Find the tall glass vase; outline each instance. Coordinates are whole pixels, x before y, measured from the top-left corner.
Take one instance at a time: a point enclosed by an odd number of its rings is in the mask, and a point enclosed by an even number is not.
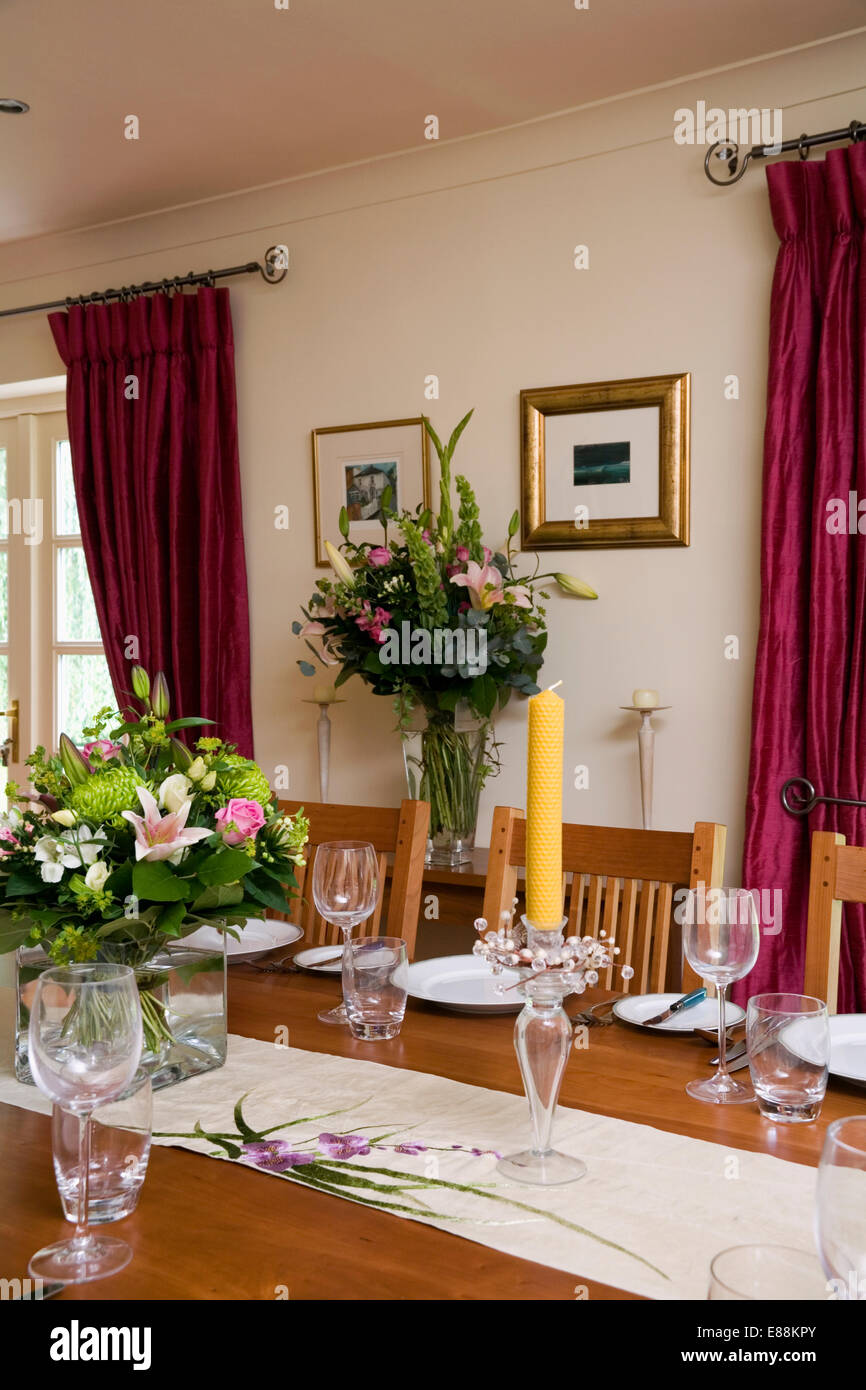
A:
[[[491,770],[493,727],[491,721],[477,718],[465,701],[460,701],[454,712],[417,710],[414,723],[403,735],[404,761],[410,798],[429,801],[431,812],[426,863],[453,866],[469,861],[473,850],[481,789]]]
[[[155,1090],[223,1065],[227,1054],[225,941],[217,948],[202,949],[189,947],[180,941],[168,943],[161,937],[135,941],[103,942],[99,959],[132,966],[137,979],[144,1027],[141,1066]],[[17,1010],[15,1056],[16,1079],[32,1085],[28,1052],[29,1011],[39,975],[53,963],[40,948],[19,948],[17,955]]]

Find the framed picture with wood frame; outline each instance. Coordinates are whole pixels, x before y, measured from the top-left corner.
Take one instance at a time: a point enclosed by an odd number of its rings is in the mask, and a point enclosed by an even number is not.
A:
[[[390,487],[390,509],[400,511],[430,506],[430,467],[429,442],[421,417],[312,430],[312,444],[316,562],[319,568],[328,566],[324,542],[339,543],[338,519],[342,506],[346,507],[349,519],[349,538],[356,543],[381,543],[383,534],[379,518],[382,494]]]
[[[527,550],[669,546],[689,545],[689,464],[690,374],[679,374],[522,391],[520,397],[522,448],[522,549]]]

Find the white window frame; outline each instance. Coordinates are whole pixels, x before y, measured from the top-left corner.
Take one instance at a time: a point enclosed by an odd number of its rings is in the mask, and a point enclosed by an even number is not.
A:
[[[25,545],[24,535],[11,535],[0,547],[8,550],[9,618],[8,642],[0,645],[0,654],[8,655],[8,699],[19,699],[19,752],[17,762],[10,764],[6,776],[26,786],[29,774],[23,760],[38,743],[50,750],[56,749],[60,703],[60,657],[67,654],[104,655],[103,642],[58,640],[57,554],[60,549],[81,546],[81,537],[57,534],[56,457],[58,443],[68,439],[65,398],[56,378],[44,383],[21,383],[36,390],[36,394],[18,394],[14,387],[0,387],[0,446],[6,447],[8,498],[42,498],[42,544]],[[0,740],[6,737],[8,721],[0,717]]]

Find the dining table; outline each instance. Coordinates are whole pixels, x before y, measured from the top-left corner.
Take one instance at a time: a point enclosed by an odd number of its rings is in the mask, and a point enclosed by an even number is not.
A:
[[[486,1247],[445,1230],[397,1217],[290,1182],[277,1182],[252,1168],[211,1161],[182,1148],[154,1146],[137,1210],[118,1228],[133,1250],[132,1263],[112,1278],[62,1289],[59,1300],[425,1300],[625,1300],[636,1295]],[[829,1122],[866,1111],[864,1090],[832,1077],[820,1118],[810,1124],[778,1125],[762,1118],[755,1105],[713,1106],[690,1099],[684,1088],[691,1078],[708,1073],[708,1045],[696,1036],[655,1033],[619,1022],[591,1029],[590,1046],[571,1052],[559,1104],[741,1149],[761,1152],[816,1168]],[[390,1041],[355,1041],[347,1028],[322,1025],[316,1014],[338,1001],[341,979],[291,970],[267,973],[260,962],[235,964],[229,969],[228,1024],[231,1033],[271,1042],[286,1031],[291,1047],[377,1062],[522,1096],[523,1090],[512,1041],[514,1014],[472,1015],[449,1012],[411,998],[400,1035]],[[63,1228],[51,1159],[50,1118],[4,1103],[0,1107],[0,1247],[3,1272],[25,1274],[32,1251],[59,1237]],[[567,1002],[571,1014],[609,996],[597,988]]]

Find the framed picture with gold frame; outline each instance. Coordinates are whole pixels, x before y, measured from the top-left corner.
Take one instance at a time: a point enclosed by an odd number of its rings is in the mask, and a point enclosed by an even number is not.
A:
[[[356,543],[381,543],[383,533],[379,518],[382,494],[390,486],[390,509],[401,511],[430,506],[430,465],[429,442],[421,417],[312,430],[312,441],[316,565],[325,568],[328,563],[324,540],[339,543],[338,520],[341,508],[345,506],[349,517],[349,539]]]
[[[522,549],[529,550],[689,545],[689,472],[690,374],[679,374],[522,391],[520,397],[522,448]]]

